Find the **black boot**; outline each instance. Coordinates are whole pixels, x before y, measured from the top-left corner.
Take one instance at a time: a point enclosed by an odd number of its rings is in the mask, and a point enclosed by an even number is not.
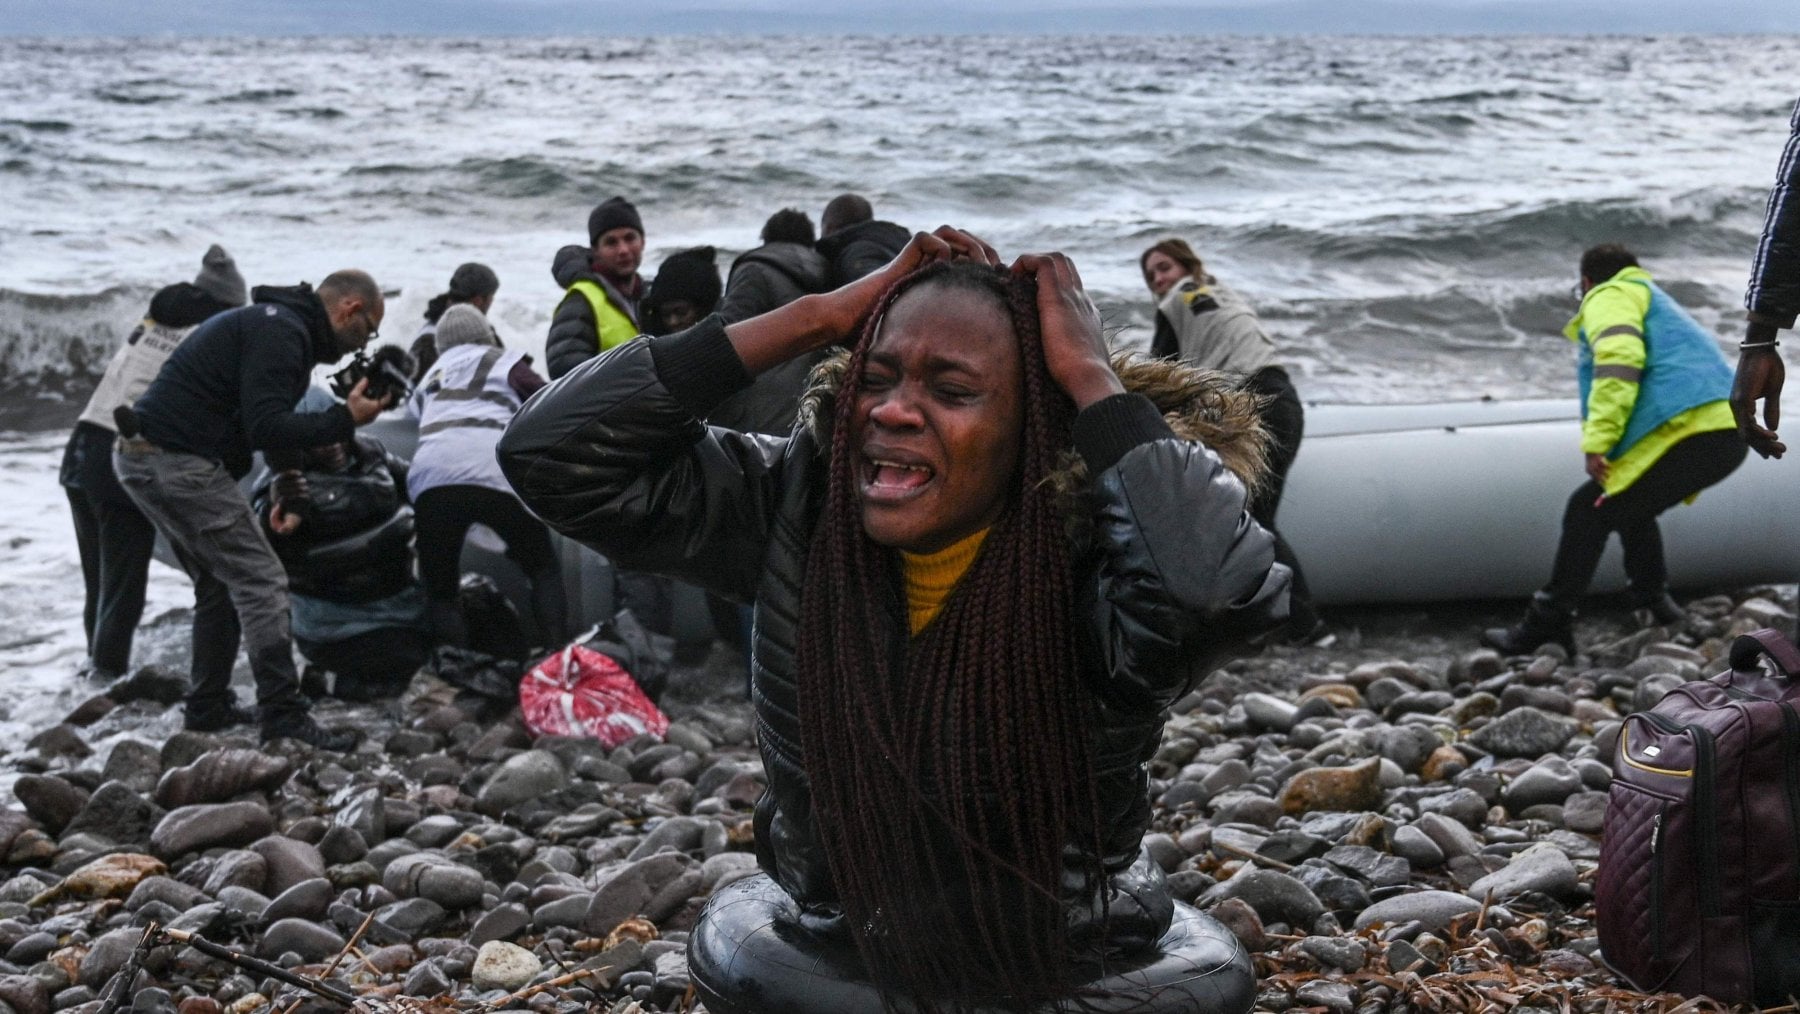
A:
[[[1664,591],[1659,593],[1653,598],[1639,598],[1634,608],[1633,617],[1641,627],[1662,626],[1667,627],[1683,625],[1686,619],[1684,609]]]
[[[1487,629],[1482,635],[1481,642],[1506,655],[1525,655],[1534,653],[1542,645],[1552,643],[1559,644],[1571,655],[1574,651],[1573,630],[1574,608],[1556,602],[1542,591],[1534,596],[1521,621],[1511,627]]]

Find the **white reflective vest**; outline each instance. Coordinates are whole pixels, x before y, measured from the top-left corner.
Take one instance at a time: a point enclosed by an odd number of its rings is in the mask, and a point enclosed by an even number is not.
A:
[[[409,402],[410,413],[419,420],[419,442],[408,477],[409,494],[415,500],[428,489],[454,484],[482,486],[510,493],[512,489],[501,472],[494,452],[500,436],[523,401],[507,381],[510,370],[526,355],[522,350],[504,350],[492,346],[469,344],[448,348],[422,377]]]
[[[110,360],[103,376],[78,419],[116,433],[114,411],[118,406],[131,406],[155,378],[170,355],[195,327],[171,327],[146,317]]]

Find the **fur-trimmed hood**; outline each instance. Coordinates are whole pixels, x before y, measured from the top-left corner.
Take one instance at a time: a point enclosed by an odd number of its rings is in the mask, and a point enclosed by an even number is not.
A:
[[[1112,354],[1113,367],[1128,391],[1149,397],[1178,436],[1207,445],[1253,494],[1266,480],[1268,435],[1262,424],[1261,409],[1265,399],[1221,372],[1196,369],[1174,361],[1121,352]],[[836,396],[845,379],[850,353],[840,350],[815,366],[800,406],[799,421],[811,432],[822,454],[828,453]],[[1050,480],[1061,492],[1073,494],[1085,488],[1088,480],[1086,464],[1071,446],[1063,455],[1060,467]]]

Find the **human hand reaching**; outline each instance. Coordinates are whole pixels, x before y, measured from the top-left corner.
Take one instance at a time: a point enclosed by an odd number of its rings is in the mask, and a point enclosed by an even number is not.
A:
[[[1074,263],[1063,253],[1023,254],[1011,267],[1015,275],[1035,276],[1042,343],[1047,368],[1053,380],[1069,395],[1079,410],[1110,396],[1124,392],[1123,385],[1112,368],[1109,353],[1102,333],[1098,309],[1085,291]]]

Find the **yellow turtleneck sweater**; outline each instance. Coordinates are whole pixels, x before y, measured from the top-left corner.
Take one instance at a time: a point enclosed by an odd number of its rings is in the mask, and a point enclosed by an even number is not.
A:
[[[989,531],[985,528],[939,551],[926,554],[901,553],[903,578],[911,636],[917,636],[936,616],[956,585],[975,559]]]

